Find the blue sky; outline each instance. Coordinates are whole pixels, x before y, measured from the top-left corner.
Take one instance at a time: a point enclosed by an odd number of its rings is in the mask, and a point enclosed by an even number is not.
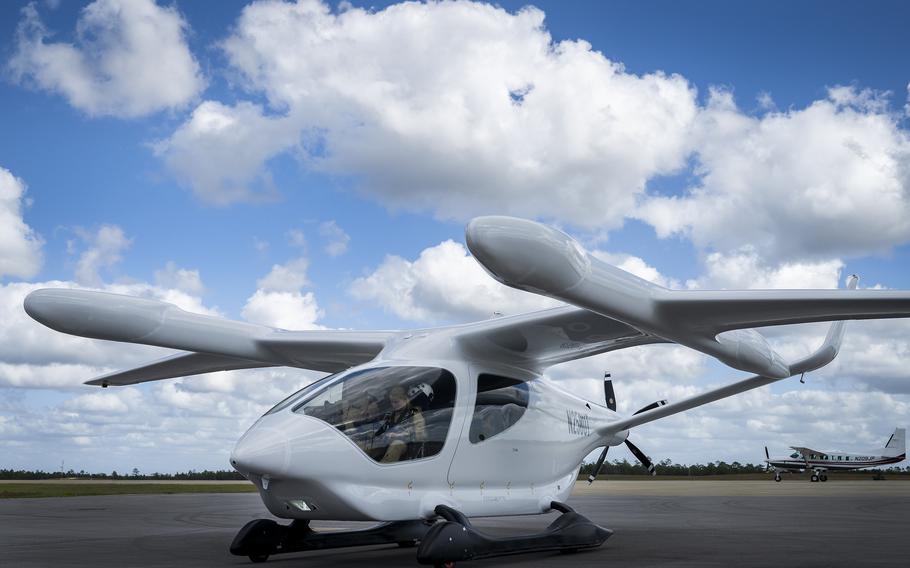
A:
[[[511,313],[539,306],[486,280],[461,248],[464,222],[473,215],[497,213],[531,216],[561,226],[614,263],[674,287],[833,287],[850,272],[861,273],[864,284],[910,289],[910,143],[908,139],[908,11],[905,3],[555,2],[501,2],[499,8],[463,3],[404,5],[358,2],[295,12],[290,5],[254,5],[242,16],[246,2],[153,4],[106,1],[0,4],[0,167],[9,174],[8,216],[22,225],[0,249],[0,284],[11,315],[29,288],[52,281],[157,297],[237,319],[311,327],[401,328],[470,320],[496,309]],[[58,456],[87,469],[224,467],[231,442],[257,414],[310,376],[236,374],[193,384],[190,379],[102,396],[78,383],[98,372],[156,357],[156,352],[107,347],[88,355],[10,316],[0,337],[17,339],[0,352],[0,430],[8,446],[2,466],[57,468]],[[909,388],[900,379],[910,350],[902,323],[857,326],[855,352],[808,390],[787,384],[751,399],[753,423],[741,418],[720,455],[708,441],[724,417],[742,417],[741,407],[728,406],[650,428],[654,451],[678,461],[760,458],[734,449],[744,440],[870,445],[910,416]],[[608,367],[626,372],[630,405],[686,393],[729,375],[695,354],[660,349],[618,360],[600,358],[553,374],[580,382]],[[782,331],[775,339],[797,352],[818,337],[816,329]],[[803,399],[822,400],[833,411],[808,422],[795,410]],[[152,16],[159,38],[146,42],[130,23],[141,13]],[[163,437],[168,425],[148,423],[162,413],[179,422],[186,436]],[[273,29],[252,16],[268,11],[281,15]],[[313,26],[338,38],[310,42]],[[105,432],[106,415],[120,417],[117,432]],[[508,105],[507,92],[523,92],[523,103]],[[673,432],[682,430],[692,442],[683,450]],[[759,409],[771,403],[780,409],[773,419]],[[838,421],[835,411],[847,404],[852,414]],[[185,403],[198,394],[211,408]],[[205,125],[230,124],[215,135]],[[124,438],[148,449],[138,454]],[[211,433],[203,443],[193,431]]]

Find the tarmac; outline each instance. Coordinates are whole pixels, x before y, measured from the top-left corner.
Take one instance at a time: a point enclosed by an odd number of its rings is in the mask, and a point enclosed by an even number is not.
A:
[[[591,488],[581,481],[569,503],[592,520],[616,532],[600,549],[568,555],[541,553],[462,563],[458,566],[565,566],[580,567],[703,566],[907,566],[910,559],[910,480],[810,482],[802,476],[783,481],[598,481]],[[238,529],[250,519],[269,517],[256,494],[181,494],[173,495],[130,495],[0,500],[0,567],[134,566],[166,567],[252,566],[246,558],[230,556],[228,548]],[[310,552],[273,556],[265,566],[292,567],[417,566],[413,550],[387,546]],[[539,531],[556,517],[552,514],[543,516],[479,519],[475,526],[499,535]],[[323,523],[325,528],[341,528],[341,523]]]

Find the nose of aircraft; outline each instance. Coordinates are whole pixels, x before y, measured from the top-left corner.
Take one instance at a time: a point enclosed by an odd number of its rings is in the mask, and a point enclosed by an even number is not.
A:
[[[590,272],[590,263],[585,252],[575,240],[560,231],[529,220],[500,216],[487,216],[473,219],[466,228],[466,241],[470,250],[477,260],[500,282],[526,289],[559,292],[573,287]]]
[[[262,425],[254,425],[237,443],[231,455],[231,464],[239,471],[246,474],[269,475],[283,475],[287,473],[289,465],[289,439],[283,430]]]

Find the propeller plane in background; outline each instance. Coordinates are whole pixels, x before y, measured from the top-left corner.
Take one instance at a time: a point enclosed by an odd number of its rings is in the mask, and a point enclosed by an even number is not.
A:
[[[854,453],[821,451],[805,447],[791,446],[794,452],[787,457],[771,458],[765,446],[766,461],[768,468],[774,472],[774,481],[781,482],[781,472],[800,473],[811,469],[810,482],[827,481],[829,471],[847,471],[896,464],[906,459],[906,447],[905,443],[906,429],[897,427],[883,448],[877,448],[861,454]]]

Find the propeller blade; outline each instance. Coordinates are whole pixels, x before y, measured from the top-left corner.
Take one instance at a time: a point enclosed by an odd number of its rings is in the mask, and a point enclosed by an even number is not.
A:
[[[616,402],[615,395],[610,373],[605,373],[604,378],[604,389],[606,406],[612,411],[616,411]]]
[[[769,452],[767,446],[765,446],[764,449],[765,449],[766,459],[770,460]]]
[[[595,480],[601,469],[605,461],[608,452],[609,446],[605,446],[598,460],[592,473],[588,477],[588,483],[591,484]]]
[[[642,465],[647,468],[649,472],[652,476],[656,475],[656,469],[651,459],[642,452],[638,447],[633,444],[630,440],[626,439],[625,443],[631,452]]]
[[[633,415],[636,415],[653,409],[658,408],[667,404],[667,400],[660,400],[652,403],[636,411]]]

